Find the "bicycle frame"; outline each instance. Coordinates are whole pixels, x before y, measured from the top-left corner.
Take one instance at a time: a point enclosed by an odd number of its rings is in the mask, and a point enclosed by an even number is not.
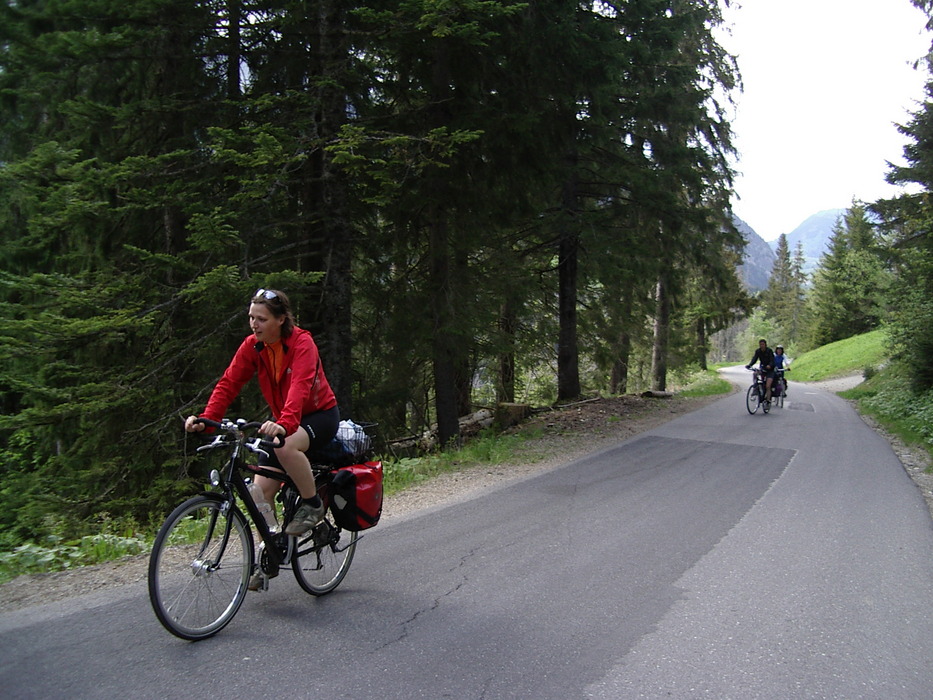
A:
[[[217,490],[202,491],[177,506],[165,520],[152,547],[148,576],[150,601],[158,619],[169,632],[189,641],[207,638],[217,633],[233,619],[249,590],[267,590],[268,580],[276,576],[283,566],[290,566],[300,587],[310,595],[321,596],[332,592],[346,576],[354,556],[359,533],[342,529],[328,513],[330,507],[332,474],[339,467],[329,464],[312,464],[316,485],[326,508],[323,520],[299,537],[271,530],[251,494],[244,472],[270,477],[284,485],[276,499],[283,504],[283,527],[287,527],[300,505],[300,492],[287,474],[270,468],[246,464],[246,451],[269,456],[269,450],[281,447],[282,441],[269,442],[259,437],[247,437],[246,431],[261,427],[259,423],[226,419],[221,423],[200,419],[220,431],[211,442],[198,448],[198,452],[216,449],[229,451],[221,465],[210,471],[210,482]]]
[[[752,384],[756,387],[759,392],[761,397],[764,397],[766,389],[766,383],[765,379],[761,370],[757,368],[753,370],[753,380]]]
[[[210,480],[213,486],[221,488],[228,507],[235,507],[235,496],[239,496],[264,546],[264,551],[269,558],[266,573],[271,574],[291,562],[292,557],[305,551],[298,549],[299,539],[271,531],[265,519],[260,512],[241,473],[241,469],[282,482],[286,492],[298,493],[297,488],[286,473],[262,467],[246,464],[241,455],[244,449],[255,453],[269,455],[263,447],[273,449],[281,445],[258,438],[247,439],[245,431],[260,424],[247,422],[241,420],[236,423],[237,431],[233,431],[233,424],[215,424],[236,437],[230,456],[221,474],[217,469],[211,471]],[[325,477],[336,469],[333,465],[312,464],[317,490],[326,508],[330,506],[329,480]],[[231,440],[219,435],[212,443],[198,447],[199,451],[219,448],[230,449]],[[286,520],[290,517],[291,507],[286,498],[283,502]],[[352,542],[334,551],[341,552],[351,546]],[[226,532],[225,539],[230,535]]]
[[[752,382],[746,393],[746,408],[750,414],[755,414],[760,406],[767,415],[770,409],[770,402],[765,399],[767,388],[766,378],[760,368],[756,368],[752,370],[753,376]]]
[[[251,443],[247,438],[245,431],[252,427],[258,427],[259,423],[247,423],[241,419],[235,423],[205,423],[222,430],[227,434],[235,437],[233,448],[222,473],[216,469],[212,470],[210,476],[211,484],[222,489],[226,507],[233,507],[237,495],[245,507],[247,513],[261,539],[270,558],[271,568],[276,569],[288,562],[292,550],[293,538],[289,539],[287,554],[282,556],[276,540],[276,533],[272,533],[255,503],[240,470],[246,467],[245,463],[241,464],[243,449],[268,456],[268,452],[263,447],[274,449],[278,444],[255,437]],[[230,449],[231,440],[220,433],[212,442],[198,448],[199,452],[220,448]],[[256,467],[255,472],[292,484],[286,474]],[[230,535],[226,532],[225,539]]]

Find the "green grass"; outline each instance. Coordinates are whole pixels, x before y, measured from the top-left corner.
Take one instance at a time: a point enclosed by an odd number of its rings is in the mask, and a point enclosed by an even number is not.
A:
[[[459,449],[428,454],[420,457],[393,459],[383,459],[384,481],[384,495],[392,495],[445,472],[455,471],[481,465],[497,465],[509,462],[524,443],[537,435],[530,433],[499,435],[488,431],[466,443]]]
[[[704,372],[699,372],[695,374],[691,375],[686,385],[676,390],[677,396],[692,398],[712,396],[732,393],[733,389],[732,384],[720,376],[713,368]]]
[[[140,554],[149,550],[152,542],[134,537],[124,537],[107,533],[101,533],[94,535],[86,536],[75,542],[61,542],[51,537],[45,544],[27,543],[6,552],[0,552],[0,584],[20,575],[61,571],[83,566],[111,561],[130,555]]]
[[[914,393],[906,373],[899,366],[888,361],[884,332],[879,330],[833,343],[802,355],[792,362],[790,378],[797,381],[817,381],[860,373],[866,380],[854,388],[839,394],[845,398],[856,401],[859,412],[874,418],[888,431],[900,437],[905,443],[922,448],[933,458],[933,391]]]
[[[798,381],[817,381],[856,374],[872,373],[885,363],[887,358],[886,339],[883,331],[879,330],[829,344],[792,359],[790,379]]]
[[[860,412],[870,416],[880,423],[886,430],[896,435],[906,444],[921,447],[933,458],[933,390],[920,393],[913,391],[906,373],[896,366],[891,366],[875,374],[858,386],[839,395],[856,401]]]

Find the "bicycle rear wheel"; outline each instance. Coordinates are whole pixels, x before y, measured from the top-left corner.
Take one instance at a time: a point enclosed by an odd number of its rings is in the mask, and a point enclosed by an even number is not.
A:
[[[173,634],[186,640],[200,640],[216,634],[232,620],[244,599],[253,563],[253,541],[249,527],[242,513],[218,495],[204,494],[190,499],[175,509],[162,526],[155,540],[150,558],[148,578],[150,601],[157,617],[164,627]]]
[[[295,576],[302,589],[315,596],[324,595],[334,590],[342,581],[346,575],[352,562],[358,538],[358,532],[343,530],[337,527],[328,516],[307,534],[297,537],[295,551],[292,558],[292,565]]]
[[[753,384],[748,389],[746,397],[746,405],[747,409],[750,414],[755,414],[759,407],[760,399],[757,386]]]

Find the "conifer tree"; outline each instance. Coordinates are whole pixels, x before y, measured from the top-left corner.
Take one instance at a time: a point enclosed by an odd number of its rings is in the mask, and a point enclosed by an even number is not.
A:
[[[874,228],[867,218],[865,206],[855,202],[835,224],[828,251],[822,256],[819,267],[814,276],[811,298],[812,323],[810,329],[810,343],[816,346],[842,339],[877,328],[884,315],[884,298],[889,282],[889,274],[880,253]]]
[[[933,81],[927,81],[926,98],[908,122],[898,128],[908,141],[902,151],[907,165],[891,167],[885,178],[892,184],[913,186],[916,191],[905,192],[896,197],[874,203],[870,210],[881,219],[880,226],[885,235],[886,253],[892,261],[894,280],[889,293],[890,313],[888,331],[895,357],[905,362],[915,387],[921,390],[933,389],[933,206],[930,202],[930,195],[933,190],[933,160]],[[933,3],[928,0],[914,0],[913,4],[923,10],[929,19],[927,29],[933,28]],[[930,69],[930,56],[923,60]]]
[[[768,287],[762,295],[762,311],[785,333],[785,329],[791,325],[796,291],[796,282],[793,264],[787,239],[785,234],[781,234],[778,239],[775,254],[775,260],[773,264]]]
[[[185,368],[203,348],[196,344],[182,352],[187,337],[175,333],[189,321],[180,301],[186,261],[185,203],[198,202],[210,213],[213,183],[199,178],[208,166],[193,136],[196,124],[223,119],[223,107],[215,100],[218,84],[203,56],[216,37],[214,17],[201,6],[173,7],[172,22],[165,22],[165,2],[97,3],[93,13],[79,3],[33,3],[6,7],[0,77],[4,99],[0,107],[0,196],[4,197],[0,226],[0,268],[5,334],[0,386],[8,411],[0,423],[4,453],[4,477],[13,496],[0,515],[8,533],[41,532],[45,517],[66,511],[78,518],[103,510],[124,510],[143,515],[155,481],[172,492],[175,474],[163,474],[162,435],[139,428],[146,424],[164,427],[186,381]],[[220,235],[205,216],[199,222],[194,211],[192,220],[205,236]]]
[[[66,511],[78,520],[104,510],[145,520],[189,491],[192,465],[177,418],[198,410],[244,333],[246,300],[258,286],[286,288],[318,339],[342,408],[379,422],[383,438],[438,425],[441,444],[458,441],[458,418],[502,361],[501,396],[569,397],[595,385],[623,389],[648,379],[653,320],[669,319],[654,348],[660,384],[670,363],[681,363],[738,304],[727,263],[739,248],[736,234],[722,226],[730,183],[730,134],[715,95],[735,86],[734,64],[710,34],[719,19],[717,3],[698,0],[581,4],[566,0],[368,3],[239,0],[181,5],[170,0],[48,0],[4,5],[0,33],[0,309],[4,322],[0,369],[0,447],[5,484],[0,525],[11,539],[41,534],[45,518]],[[252,417],[266,409],[252,387],[231,410]],[[658,280],[664,280],[666,305],[654,313]]]
[[[803,331],[809,324],[807,313],[807,301],[808,281],[809,277],[805,270],[806,260],[804,255],[802,242],[798,241],[792,263],[792,286],[790,304],[790,317],[784,330],[787,336],[786,343],[797,343],[802,337]]]

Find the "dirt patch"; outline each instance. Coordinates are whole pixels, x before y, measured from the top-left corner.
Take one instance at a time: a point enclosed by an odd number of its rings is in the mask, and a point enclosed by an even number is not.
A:
[[[522,433],[536,436],[527,440],[508,463],[469,467],[446,473],[386,499],[382,521],[387,522],[425,508],[458,501],[492,485],[546,471],[654,428],[719,398],[686,399],[681,397],[659,398],[626,396],[577,403],[537,413],[518,428]],[[149,555],[145,554],[118,561],[69,571],[21,576],[0,587],[0,613],[64,599],[106,588],[146,581]],[[887,438],[909,474],[919,486],[933,514],[933,475],[926,473],[930,463],[925,453],[908,447],[870,421],[866,420],[874,429]],[[849,379],[841,388],[831,384],[821,387],[835,392],[853,385]]]

